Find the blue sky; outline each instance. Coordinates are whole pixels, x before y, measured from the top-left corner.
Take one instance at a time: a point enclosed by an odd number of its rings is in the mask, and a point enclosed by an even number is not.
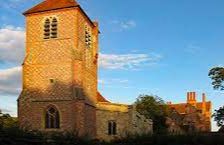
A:
[[[186,102],[186,93],[189,91],[196,91],[200,101],[202,92],[206,93],[209,100],[213,101],[213,110],[224,104],[224,92],[213,90],[208,74],[209,69],[215,66],[224,66],[224,0],[143,0],[139,1],[129,0],[78,0],[83,8],[92,19],[99,21],[101,33],[100,36],[100,59],[99,82],[99,89],[103,95],[113,102],[122,103],[133,103],[139,94],[153,94],[162,97],[165,101],[182,102]],[[0,104],[0,108],[14,115],[16,114],[16,100],[19,94],[21,86],[21,68],[19,67],[23,59],[24,47],[24,18],[21,13],[28,9],[42,0],[3,0],[0,6]],[[214,131],[218,128],[214,126]]]

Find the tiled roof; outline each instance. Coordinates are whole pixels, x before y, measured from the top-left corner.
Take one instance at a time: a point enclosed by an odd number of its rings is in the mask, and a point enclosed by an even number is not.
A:
[[[197,103],[196,106],[196,108],[201,109],[202,107],[202,103]]]
[[[109,103],[108,99],[107,101],[98,91],[97,96],[97,101],[100,102],[108,102]]]
[[[206,102],[206,111],[210,111],[211,107],[211,102]],[[202,102],[198,103],[196,105],[197,109],[202,110]]]
[[[178,104],[169,104],[170,107],[175,109],[179,112],[177,113],[184,114],[186,113],[186,108],[188,104],[186,103],[182,103]],[[196,109],[201,110],[202,110],[202,102],[198,102],[200,103],[196,103]],[[206,102],[206,111],[209,111],[211,106],[211,102]]]
[[[168,105],[172,108],[174,108],[177,112],[181,114],[185,114],[186,112],[186,105],[188,104],[184,103],[180,103],[182,104],[172,104]]]
[[[23,13],[24,15],[34,13],[40,12],[53,10],[65,8],[76,7],[80,5],[74,0],[44,0],[44,1],[30,9]]]

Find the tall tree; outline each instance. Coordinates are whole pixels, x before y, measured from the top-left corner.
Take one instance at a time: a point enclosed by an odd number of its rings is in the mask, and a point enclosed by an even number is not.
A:
[[[222,107],[221,107],[217,110],[215,110],[215,113],[213,115],[214,119],[217,123],[217,127],[218,125],[220,127],[224,125],[224,106]]]
[[[218,90],[221,89],[219,90],[224,90],[224,67],[216,67],[214,68],[213,68],[209,71],[209,75],[212,80],[213,80],[212,84],[214,88],[214,89]],[[217,110],[215,110],[215,113],[213,115],[214,119],[217,123],[218,126],[223,128],[224,126],[224,106],[222,107],[221,107]]]
[[[209,71],[209,75],[212,80],[213,80],[212,84],[215,90],[216,89],[224,90],[224,67],[216,67],[214,68]]]
[[[137,111],[148,118],[153,120],[153,128],[154,132],[160,133],[161,132],[165,132],[167,127],[166,124],[166,118],[168,115],[168,107],[164,102],[162,99],[157,96],[144,95],[140,95],[136,101],[135,103],[136,105]]]

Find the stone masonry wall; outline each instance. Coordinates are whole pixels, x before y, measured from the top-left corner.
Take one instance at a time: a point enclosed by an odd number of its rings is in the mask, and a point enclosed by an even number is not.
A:
[[[100,104],[97,109],[96,117],[97,137],[98,139],[111,140],[126,136],[130,134],[141,134],[152,133],[152,121],[147,119],[143,116],[138,113],[133,106],[122,105],[118,104]],[[108,132],[108,122],[110,121],[115,121],[117,125],[117,134],[115,135],[109,135]]]
[[[129,106],[129,114],[131,123],[129,127],[129,133],[132,134],[144,134],[153,133],[153,124],[152,120],[148,119],[144,116],[137,112],[135,107],[133,106]]]
[[[116,112],[105,110],[97,110],[97,116],[96,114],[97,122],[96,126],[97,128],[97,138],[99,139],[110,140],[122,137],[123,135],[123,137],[128,133],[127,131],[129,126],[130,120],[128,113],[129,112]],[[117,135],[108,135],[108,122],[110,121],[116,121],[117,125]]]

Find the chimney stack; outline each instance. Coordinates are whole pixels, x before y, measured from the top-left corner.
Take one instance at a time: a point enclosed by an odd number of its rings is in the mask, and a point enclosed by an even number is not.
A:
[[[196,103],[196,92],[191,92],[193,93],[193,97],[192,101],[195,101]]]
[[[202,102],[206,102],[206,96],[204,92],[202,95]]]
[[[196,101],[197,103],[196,98],[196,92],[188,92],[187,95],[187,103],[191,104],[192,105],[196,105]]]
[[[167,102],[167,105],[172,105],[172,102]]]
[[[206,114],[206,96],[204,92],[202,95],[202,113],[205,114]]]

